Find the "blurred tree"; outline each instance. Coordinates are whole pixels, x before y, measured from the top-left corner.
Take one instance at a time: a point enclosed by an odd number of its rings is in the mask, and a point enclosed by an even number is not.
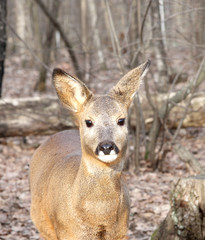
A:
[[[53,24],[50,24],[50,22],[48,22],[46,28],[46,33],[44,39],[42,39],[42,48],[41,46],[42,54],[42,61],[48,66],[50,62],[50,58],[52,45],[55,31],[55,28]],[[40,92],[44,92],[46,89],[46,82],[47,70],[42,64],[40,67],[39,75],[39,79],[34,89]],[[60,5],[60,1],[58,0],[53,0],[50,12],[52,14],[53,18],[57,19],[59,9]]]
[[[139,38],[139,34],[141,22],[141,1],[132,1],[130,4],[129,15],[131,15],[127,17],[130,17],[129,35],[129,42],[131,43],[129,47],[130,59],[131,59],[130,62],[131,68],[138,66],[139,63],[138,58],[140,50]]]
[[[42,17],[39,11],[39,7],[32,1],[30,1],[31,6],[30,7],[30,11],[31,25],[32,39],[34,40],[33,43],[33,49],[35,49],[35,52],[39,59],[43,59],[43,54],[42,47],[43,49],[42,42],[42,38],[44,38],[43,34],[41,32],[42,25],[41,27],[42,21]],[[46,22],[45,20],[44,22]]]
[[[79,79],[83,79],[82,72],[82,71],[78,62],[78,60],[76,56],[76,54],[71,43],[68,38],[60,24],[56,19],[50,12],[47,8],[47,7],[42,0],[32,0],[36,2],[47,17],[54,26],[59,32],[61,38],[65,45],[67,49],[73,64],[76,74]]]
[[[160,12],[159,5],[159,0],[153,0],[151,4],[151,9],[152,29],[152,35],[153,39],[152,43],[154,47],[155,53],[156,62],[158,71],[157,70],[157,75],[155,79],[158,91],[161,92],[167,92],[168,88],[168,80],[169,82],[168,73],[168,67],[166,63],[166,53],[164,44],[163,39],[162,28]]]
[[[192,33],[191,38],[192,48],[193,52],[192,53],[195,58],[196,56],[197,61],[200,62],[204,55],[204,47],[203,49],[205,42],[205,1],[198,0],[194,1],[192,1],[190,0],[190,6],[193,10],[193,12],[189,12],[189,16],[191,25]]]
[[[90,60],[90,56],[89,51],[90,53],[90,47],[88,41],[88,27],[87,14],[88,16],[87,9],[87,0],[81,0],[81,37],[82,47],[84,62],[85,77],[85,81],[88,83],[90,79]]]
[[[20,1],[15,1],[15,7],[16,11],[15,12],[16,28],[16,32],[21,39],[26,40],[26,23],[27,25],[26,18],[26,1],[24,0],[18,0]],[[24,57],[25,55],[25,50],[24,43],[20,41],[19,40],[18,45],[17,52],[19,55]]]
[[[1,99],[2,91],[2,86],[4,71],[4,64],[6,52],[6,38],[7,40],[6,31],[6,21],[7,5],[7,1],[5,0],[1,0],[0,3],[0,97]]]
[[[97,15],[96,4],[94,0],[90,0],[88,5],[90,13],[90,19],[92,30],[94,41],[95,46],[96,44],[97,53],[100,65],[104,65],[105,67],[105,61],[104,56],[101,45],[101,41],[98,28],[97,25]]]

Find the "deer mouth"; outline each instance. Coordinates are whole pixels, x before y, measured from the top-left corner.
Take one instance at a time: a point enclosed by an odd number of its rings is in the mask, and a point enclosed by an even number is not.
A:
[[[117,155],[113,149],[110,153],[110,154],[105,155],[107,154],[105,154],[101,151],[99,152],[98,159],[104,162],[108,162],[108,163],[113,161],[116,160],[116,159],[118,155],[118,153]]]
[[[118,147],[115,144],[115,143],[108,141],[104,141],[106,142],[101,142],[97,147],[95,152],[99,160],[103,161],[104,162],[109,163],[115,161],[117,159],[119,151]]]

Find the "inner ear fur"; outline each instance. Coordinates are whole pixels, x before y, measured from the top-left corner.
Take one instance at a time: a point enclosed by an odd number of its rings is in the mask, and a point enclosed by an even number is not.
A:
[[[113,97],[127,105],[128,108],[135,94],[139,89],[142,80],[146,74],[151,63],[151,61],[149,60],[147,61],[136,68],[133,69],[123,76],[115,86],[110,90],[109,95]]]
[[[83,105],[91,98],[92,94],[92,92],[88,89],[84,83],[77,78],[70,75],[62,70],[58,68],[55,68],[53,72],[53,82],[58,96],[61,102],[65,107],[74,112],[79,112]]]

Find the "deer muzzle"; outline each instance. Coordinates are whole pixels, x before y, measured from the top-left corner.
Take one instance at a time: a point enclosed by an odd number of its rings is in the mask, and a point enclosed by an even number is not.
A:
[[[114,142],[108,141],[104,141],[100,143],[99,143],[97,147],[95,152],[98,157],[98,159],[104,162],[106,162],[108,163],[113,161],[116,160],[117,157],[119,152],[119,149]]]

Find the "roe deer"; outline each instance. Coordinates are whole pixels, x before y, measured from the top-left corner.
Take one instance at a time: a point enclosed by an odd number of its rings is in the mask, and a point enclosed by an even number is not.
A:
[[[122,174],[123,165],[127,144],[127,116],[128,108],[136,91],[138,90],[141,80],[144,76],[150,64],[150,60],[129,72],[105,95],[95,95],[78,79],[70,75],[59,69],[55,69],[53,73],[53,81],[59,98],[63,105],[74,112],[79,128],[79,134],[77,130],[69,130],[58,133],[54,135],[37,149],[32,159],[30,166],[31,210],[31,216],[34,223],[43,238],[47,240],[95,240],[99,239],[110,240],[122,240],[127,239],[128,222],[129,212],[129,204],[128,191],[123,179]]]

